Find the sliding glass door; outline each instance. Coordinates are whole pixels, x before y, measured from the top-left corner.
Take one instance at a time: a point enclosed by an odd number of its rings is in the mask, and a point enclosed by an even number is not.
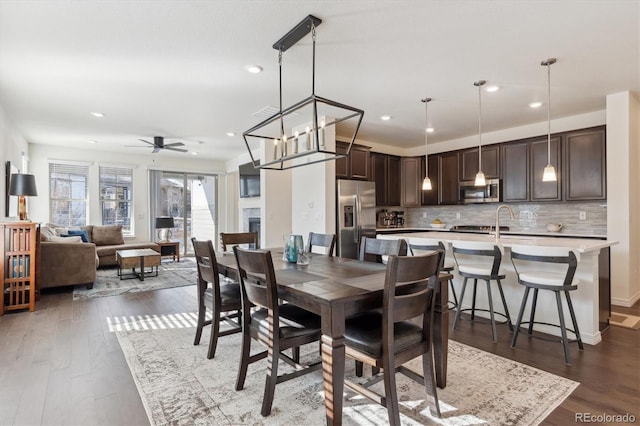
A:
[[[217,184],[217,175],[199,175],[179,172],[159,171],[150,171],[151,191],[151,218],[152,232],[156,235],[154,227],[156,217],[171,216],[174,220],[175,227],[172,231],[172,240],[179,240],[182,246],[181,250],[183,254],[190,254],[193,250],[191,242],[192,237],[205,240],[216,240],[217,230],[217,216],[216,212],[217,202],[216,188]]]

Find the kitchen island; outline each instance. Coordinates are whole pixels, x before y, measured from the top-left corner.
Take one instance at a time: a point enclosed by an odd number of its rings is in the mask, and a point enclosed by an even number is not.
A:
[[[561,247],[574,250],[580,256],[575,276],[580,282],[577,289],[571,295],[583,343],[594,345],[601,341],[601,332],[607,328],[610,314],[610,290],[609,247],[618,243],[615,241],[587,238],[570,238],[514,235],[502,235],[499,242],[505,249],[501,268],[507,276],[502,283],[509,310],[514,324],[521,304],[524,287],[517,282],[517,277],[510,259],[510,247],[517,245],[531,245],[543,247]],[[447,256],[451,256],[451,242],[459,241],[495,242],[495,235],[431,231],[422,233],[401,233],[378,235],[378,238],[391,239],[405,238],[408,243],[414,238],[424,238],[441,240],[447,248]],[[559,324],[555,298],[551,292],[540,292],[536,312],[536,321]],[[560,336],[559,328],[536,324],[534,329],[546,333]],[[477,307],[487,307],[488,303],[485,292],[478,292]],[[457,294],[461,294],[462,280],[454,271],[454,284]],[[466,297],[463,308],[470,308],[470,297]],[[525,311],[525,319],[529,316],[530,302]],[[510,336],[499,336],[498,339],[510,339]]]

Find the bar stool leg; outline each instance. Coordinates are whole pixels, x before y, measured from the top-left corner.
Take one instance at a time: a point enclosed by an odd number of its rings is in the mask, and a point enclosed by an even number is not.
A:
[[[459,303],[457,308],[456,313],[453,324],[453,330],[456,330],[457,324],[461,314],[462,306],[462,302],[464,298],[465,293],[468,279],[466,276],[463,281],[463,285],[461,294],[460,303]]]
[[[511,348],[515,348],[516,342],[517,340],[522,319],[528,298],[530,287],[525,287],[525,293],[524,293],[520,309],[518,315],[515,327],[511,344]]]
[[[486,280],[489,306],[490,318],[491,319],[492,337],[493,342],[497,342],[497,336],[494,313],[492,296],[491,291],[490,284],[490,280]]]
[[[528,330],[528,334],[531,335],[533,331],[533,325],[534,321],[537,302],[538,293],[538,289],[534,287],[534,291],[532,305]]]
[[[584,349],[580,334],[571,299],[570,296],[569,291],[565,291],[565,297],[567,301],[567,304],[569,308],[570,314],[575,332],[576,337],[578,345],[580,350],[584,350]]]
[[[505,310],[505,314],[507,318],[507,323],[510,330],[511,331],[513,331],[513,326],[512,324],[510,314],[507,305],[502,286],[501,285],[501,281],[497,279],[498,287],[504,308]]]
[[[570,358],[568,343],[566,329],[561,299],[559,291],[555,291],[557,305],[560,323],[562,338],[562,342],[564,350],[565,363],[568,365],[571,365]]]
[[[474,279],[473,295],[472,302],[472,309],[471,320],[474,320],[475,318],[476,297],[477,289],[477,279]]]

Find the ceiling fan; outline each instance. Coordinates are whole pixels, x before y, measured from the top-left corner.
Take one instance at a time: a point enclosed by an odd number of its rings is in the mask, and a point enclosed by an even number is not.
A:
[[[148,141],[143,139],[138,139],[147,144],[153,148],[152,153],[156,153],[164,149],[180,152],[188,152],[188,149],[176,148],[180,146],[184,146],[184,142],[165,143],[164,137],[160,136],[153,136],[153,142]],[[142,147],[139,145],[130,145],[126,147]]]

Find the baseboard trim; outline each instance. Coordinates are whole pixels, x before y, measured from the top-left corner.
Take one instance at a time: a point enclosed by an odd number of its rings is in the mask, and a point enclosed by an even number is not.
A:
[[[628,299],[614,298],[613,296],[611,299],[611,304],[617,306],[625,307],[629,308],[633,306],[634,304],[640,300],[640,292],[638,292],[630,298]]]

